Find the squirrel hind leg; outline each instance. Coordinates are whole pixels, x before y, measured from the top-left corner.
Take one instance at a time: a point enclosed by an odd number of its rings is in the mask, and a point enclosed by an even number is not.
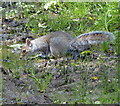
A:
[[[80,52],[76,51],[73,51],[72,54],[72,59],[77,60],[80,56]]]

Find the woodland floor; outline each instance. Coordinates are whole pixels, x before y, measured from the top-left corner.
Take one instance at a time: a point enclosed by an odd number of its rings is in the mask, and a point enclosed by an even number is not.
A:
[[[41,104],[64,103],[68,103],[68,101],[70,101],[69,103],[76,103],[82,100],[81,104],[82,103],[86,103],[85,101],[90,98],[89,103],[94,103],[95,101],[99,101],[100,96],[103,91],[103,87],[104,88],[109,92],[114,93],[115,89],[113,89],[109,83],[112,83],[116,78],[117,72],[116,68],[117,62],[117,57],[112,54],[104,54],[99,51],[98,52],[94,51],[92,55],[87,56],[83,58],[78,58],[78,60],[74,60],[69,57],[63,57],[55,59],[43,59],[31,60],[32,65],[36,68],[35,69],[34,71],[36,76],[41,76],[42,79],[46,78],[46,76],[50,76],[48,74],[52,75],[52,77],[48,85],[44,91],[40,91],[38,86],[34,80],[30,77],[29,77],[31,73],[28,71],[24,70],[18,74],[20,74],[20,78],[16,78],[12,77],[14,76],[13,70],[9,67],[4,69],[4,64],[1,68],[1,70],[3,74],[3,104]],[[3,37],[2,40],[3,45],[9,45],[15,41],[24,41],[27,36],[27,34],[22,34],[25,36],[17,36],[21,34],[19,34],[12,36],[6,33],[13,31],[13,32],[18,29],[19,23],[16,22],[11,20],[3,20],[3,24],[7,26],[2,29],[3,33],[0,35]],[[5,58],[6,60],[7,63],[11,57],[7,57],[0,60],[5,62]],[[24,21],[19,21],[23,24],[24,24]],[[11,29],[6,29],[10,26]],[[89,58],[89,60],[86,59]]]

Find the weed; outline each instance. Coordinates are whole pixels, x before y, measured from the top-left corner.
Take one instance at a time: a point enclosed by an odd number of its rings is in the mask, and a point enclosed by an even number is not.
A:
[[[48,73],[45,75],[45,78],[41,78],[43,77],[41,76],[34,75],[36,74],[32,71],[32,72],[29,77],[33,79],[37,85],[38,85],[39,89],[40,92],[44,92],[45,90],[48,86],[52,77],[52,74]]]

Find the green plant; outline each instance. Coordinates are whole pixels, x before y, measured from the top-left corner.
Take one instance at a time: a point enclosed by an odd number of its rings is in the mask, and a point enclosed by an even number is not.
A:
[[[119,32],[119,28],[118,19],[119,21],[118,2],[96,2],[92,3],[88,2],[83,3],[77,2],[37,2],[33,3],[21,2],[18,3],[11,3],[12,5],[6,8],[2,9],[4,15],[2,15],[4,19],[13,20],[18,22],[21,20],[25,21],[25,25],[21,25],[22,29],[24,29],[20,31],[23,32],[28,33],[28,35],[32,33],[34,38],[40,35],[44,35],[52,31],[65,30],[63,31],[71,32],[73,36],[77,36],[83,33],[98,30],[109,31],[114,33],[117,38],[115,42],[115,55],[119,55],[119,38],[116,32]],[[82,103],[86,104],[97,103],[103,104],[105,103],[110,104],[118,102],[118,88],[117,83],[119,72],[114,72],[118,74],[113,76],[109,76],[112,70],[108,69],[109,63],[104,68],[105,59],[100,56],[98,61],[92,60],[85,55],[92,54],[90,49],[90,51],[85,51],[81,54],[86,56],[86,60],[82,62],[80,57],[78,61],[73,61],[69,64],[60,63],[58,67],[62,70],[62,74],[65,78],[67,84],[72,84],[69,80],[71,76],[68,77],[70,71],[73,75],[76,71],[80,72],[79,83],[75,83],[75,85],[67,89],[72,91],[65,93],[65,89],[62,93],[60,92],[54,94],[55,98],[52,100],[56,103],[69,103],[73,104]],[[39,91],[45,91],[48,86],[53,75],[49,73],[44,74],[40,72],[36,73],[36,69],[32,63],[35,62],[40,62],[35,60],[34,61],[30,60],[19,60],[19,54],[15,53],[12,53],[12,49],[6,46],[2,46],[2,64],[5,71],[12,71],[13,75],[13,78],[20,78],[21,72],[26,72],[27,74],[33,81],[38,87]],[[109,43],[104,43],[100,46],[92,47],[93,51],[97,51],[97,53],[101,52],[109,52]],[[9,34],[14,34],[9,36],[13,36],[20,33],[19,31],[10,31]],[[73,71],[72,71],[65,67],[65,65],[73,66]],[[96,85],[94,88],[91,83],[95,83]],[[94,68],[88,64],[93,63]],[[29,90],[26,94],[26,96],[29,96]],[[3,29],[6,25],[3,22]],[[100,65],[96,68],[96,64]],[[102,70],[97,70],[98,67]],[[59,67],[64,65],[64,67]],[[119,66],[118,67],[119,70]]]
[[[42,76],[38,76],[34,73],[34,69],[29,76],[29,77],[33,79],[38,86],[40,91],[42,92],[45,91],[45,90],[48,86],[52,77],[52,74],[48,73],[45,75],[45,78],[42,78]]]

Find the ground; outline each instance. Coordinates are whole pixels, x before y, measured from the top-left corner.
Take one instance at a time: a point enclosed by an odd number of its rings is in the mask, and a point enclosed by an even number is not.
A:
[[[15,35],[17,36],[12,36],[8,33],[12,31],[16,31],[15,27],[19,25],[15,22],[13,20],[8,23],[4,21],[9,21],[4,19],[3,23],[6,27],[3,28],[3,35],[2,33],[3,38],[1,42],[2,44],[2,58],[1,60],[3,64],[2,63],[1,69],[3,76],[3,104],[44,104],[60,103],[65,104],[69,103],[71,104],[76,103],[92,104],[96,103],[105,104],[112,103],[114,104],[118,102],[118,77],[117,75],[118,73],[116,68],[117,64],[117,56],[113,55],[115,54],[110,52],[105,53],[100,51],[92,51],[92,54],[80,57],[76,60],[72,59],[70,56],[53,59],[51,58],[47,59],[43,59],[39,58],[27,60],[19,60],[19,52],[20,50],[11,48],[7,48],[16,42],[19,43],[24,42],[27,36],[27,34],[23,34],[22,36]],[[7,29],[9,25],[10,25],[10,29]],[[24,25],[24,21],[19,21],[23,23]],[[18,30],[20,30],[19,27]]]

